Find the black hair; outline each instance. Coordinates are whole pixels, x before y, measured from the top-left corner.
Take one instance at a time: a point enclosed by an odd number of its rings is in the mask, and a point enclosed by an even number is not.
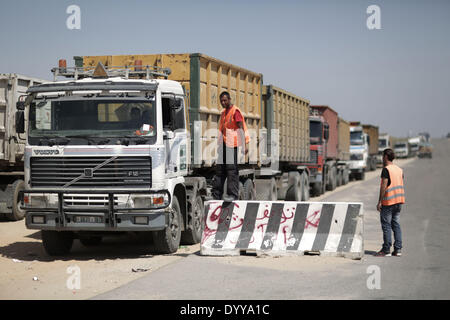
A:
[[[230,99],[231,99],[229,92],[225,91],[224,91],[220,94],[220,98],[219,96],[220,100],[223,96],[227,96],[229,100]]]
[[[393,161],[395,158],[395,154],[393,150],[389,148],[383,151],[383,156],[387,156],[387,157],[389,161]]]

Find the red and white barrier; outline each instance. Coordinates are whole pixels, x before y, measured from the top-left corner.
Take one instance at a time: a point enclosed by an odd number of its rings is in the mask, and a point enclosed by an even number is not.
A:
[[[317,252],[321,255],[334,256],[343,256],[358,259],[362,258],[364,254],[363,241],[363,203],[339,203],[264,201],[236,201],[232,202],[216,201],[208,201],[205,206],[205,215],[201,245],[201,255],[238,255],[243,251],[253,251],[258,254],[281,255],[302,255],[308,252]]]

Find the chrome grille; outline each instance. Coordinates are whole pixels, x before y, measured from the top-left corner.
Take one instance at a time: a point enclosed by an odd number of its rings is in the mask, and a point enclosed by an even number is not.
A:
[[[108,195],[97,195],[93,196],[77,195],[65,195],[63,196],[64,202],[64,206],[67,207],[74,206],[107,207],[109,204],[109,200]],[[118,204],[118,197],[114,197],[114,205],[117,206]]]
[[[141,188],[151,187],[151,157],[147,156],[125,156],[116,158],[106,157],[32,157],[30,161],[31,169],[31,187],[59,188],[63,187],[72,188]]]

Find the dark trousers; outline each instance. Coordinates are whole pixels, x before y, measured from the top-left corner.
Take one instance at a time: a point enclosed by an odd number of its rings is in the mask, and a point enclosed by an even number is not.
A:
[[[239,174],[237,157],[238,153],[238,147],[230,148],[223,145],[222,149],[219,147],[218,154],[218,161],[216,167],[216,174],[213,179],[212,188],[212,195],[215,200],[221,200],[224,192],[224,187],[225,179],[227,179],[227,195],[235,200],[239,200]]]
[[[394,249],[402,249],[402,237],[400,225],[400,218],[401,204],[397,204],[389,206],[382,206],[380,216],[381,223],[383,234],[383,252],[389,252],[392,245],[391,234],[393,231],[395,240],[394,245]]]

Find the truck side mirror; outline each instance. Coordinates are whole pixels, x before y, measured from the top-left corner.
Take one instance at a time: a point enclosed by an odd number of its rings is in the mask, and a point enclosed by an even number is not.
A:
[[[183,100],[180,99],[170,99],[170,103],[169,104],[171,109],[175,109],[175,110],[180,108],[182,105],[181,101]]]
[[[16,126],[16,132],[19,133],[24,133],[25,131],[25,121],[24,112],[23,110],[19,110],[17,111],[16,112],[15,122]]]
[[[22,110],[22,112],[25,108],[25,102],[23,101],[17,101],[16,105],[16,109],[18,110]]]
[[[326,124],[324,127],[324,139],[327,141],[329,138],[329,126]]]

